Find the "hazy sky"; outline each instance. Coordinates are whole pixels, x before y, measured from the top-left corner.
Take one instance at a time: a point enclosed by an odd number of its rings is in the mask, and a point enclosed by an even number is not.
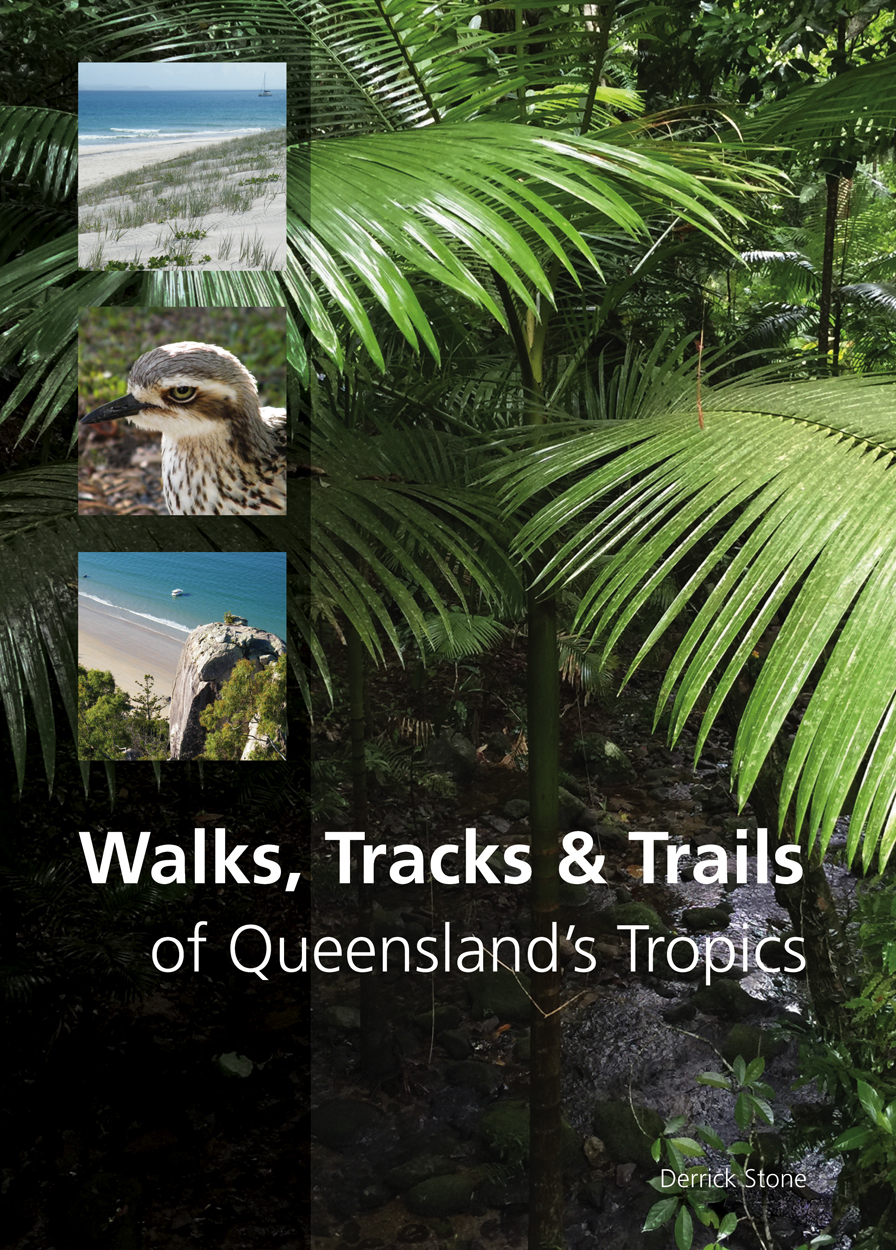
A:
[[[286,90],[286,63],[165,62],[79,63],[79,90],[113,89],[156,90],[261,90],[263,78],[267,74],[267,89],[272,90]]]

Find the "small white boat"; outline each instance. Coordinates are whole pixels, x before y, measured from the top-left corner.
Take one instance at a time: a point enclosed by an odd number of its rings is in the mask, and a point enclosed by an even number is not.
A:
[[[258,93],[259,97],[264,96],[272,96],[272,92],[266,89],[266,73],[263,79],[263,88],[262,92]]]
[[[172,597],[176,597],[184,594],[184,591],[181,589],[174,589],[172,592]]]

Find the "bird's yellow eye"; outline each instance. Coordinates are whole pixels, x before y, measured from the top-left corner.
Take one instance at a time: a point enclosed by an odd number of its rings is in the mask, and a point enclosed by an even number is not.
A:
[[[188,401],[195,396],[197,388],[189,386],[178,386],[170,389],[169,394],[170,398],[176,401],[183,402]]]

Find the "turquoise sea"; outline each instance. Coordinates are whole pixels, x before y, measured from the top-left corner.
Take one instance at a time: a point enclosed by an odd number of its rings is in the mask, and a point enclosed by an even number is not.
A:
[[[148,552],[81,553],[79,555],[79,598],[104,612],[152,629],[182,642],[186,634],[199,625],[222,620],[226,611],[246,618],[250,625],[286,639],[286,558],[284,553]],[[174,588],[184,590],[183,596],[171,597]]]
[[[260,74],[257,90],[185,91],[131,91],[99,90],[79,92],[79,146],[87,148],[101,144],[151,142],[174,139],[205,139],[214,144],[224,132],[254,132],[284,127],[286,123],[286,90],[279,90],[268,96],[258,96],[263,82]]]

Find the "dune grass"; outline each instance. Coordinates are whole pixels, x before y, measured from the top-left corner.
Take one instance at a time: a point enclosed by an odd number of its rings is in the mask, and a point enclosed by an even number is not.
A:
[[[153,224],[163,228],[154,237],[152,247],[170,255],[188,256],[190,265],[206,263],[205,248],[198,260],[194,244],[208,234],[210,214],[239,218],[260,206],[266,210],[285,189],[285,129],[277,129],[209,145],[108,179],[79,193],[78,234],[98,234],[83,268],[102,268],[104,246],[127,239],[125,232]],[[241,234],[239,264],[248,267],[271,267],[277,250],[266,252],[259,239],[248,240]],[[235,244],[218,245],[218,259],[229,258]]]

